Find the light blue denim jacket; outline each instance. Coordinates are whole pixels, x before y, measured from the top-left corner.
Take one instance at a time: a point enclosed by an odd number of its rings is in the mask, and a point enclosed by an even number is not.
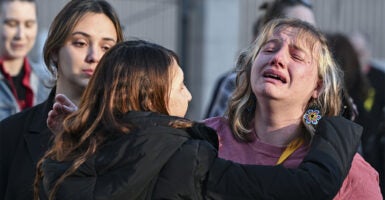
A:
[[[31,69],[30,85],[32,89],[34,95],[33,100],[33,106],[40,103],[47,99],[48,96],[51,89],[49,86],[52,81],[52,76],[42,65],[30,63]],[[0,71],[0,121],[5,118],[18,112],[20,112],[20,109],[15,98],[12,93],[11,89],[7,86],[4,75]]]

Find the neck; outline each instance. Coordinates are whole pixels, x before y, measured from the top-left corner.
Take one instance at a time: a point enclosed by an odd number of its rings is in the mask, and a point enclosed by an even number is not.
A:
[[[261,105],[259,104],[255,112],[255,117],[254,126],[256,133],[258,137],[262,142],[278,146],[286,146],[294,139],[302,135],[301,125],[303,114],[303,109],[293,106],[286,106],[291,104],[278,105],[280,104],[272,105],[273,104],[265,105]]]
[[[12,76],[17,76],[20,72],[23,66],[24,62],[24,58],[19,58],[17,59],[4,59],[3,62],[3,66],[5,71]]]
[[[60,80],[62,79],[58,78],[56,86],[56,94],[63,94],[67,96],[74,104],[78,106],[79,105],[81,96],[84,90],[84,88],[78,85],[76,85],[68,81]]]

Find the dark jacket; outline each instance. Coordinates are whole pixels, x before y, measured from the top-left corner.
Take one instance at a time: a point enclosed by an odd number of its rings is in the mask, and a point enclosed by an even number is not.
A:
[[[287,169],[281,166],[276,167],[241,165],[217,158],[217,137],[214,131],[201,124],[195,124],[192,128],[182,129],[171,128],[168,123],[177,118],[146,112],[130,112],[124,119],[135,124],[139,127],[126,135],[115,136],[105,141],[98,151],[76,170],[76,172],[62,182],[56,195],[57,199],[77,199],[81,200],[94,199],[235,199],[331,199],[336,194],[350,167],[350,163],[358,145],[361,129],[358,125],[341,118],[330,120],[323,120],[319,127],[320,132],[328,132],[315,137],[309,154],[298,169]],[[47,159],[43,165],[44,178],[42,182],[41,199],[45,199],[48,193],[56,181],[72,163]],[[338,128],[341,123],[346,126]]]
[[[49,110],[52,108],[55,92],[54,88],[45,102],[16,114],[5,119],[0,122],[0,199],[9,200],[19,200],[32,199],[33,195],[33,187],[32,187],[35,175],[36,164],[48,148],[48,144],[52,134],[47,127],[46,122]]]

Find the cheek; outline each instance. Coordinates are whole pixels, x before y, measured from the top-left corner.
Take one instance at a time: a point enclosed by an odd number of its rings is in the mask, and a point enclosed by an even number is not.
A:
[[[76,73],[79,71],[81,62],[81,53],[76,53],[73,49],[65,47],[64,47],[59,51],[59,55],[58,59],[59,63],[59,67],[63,72],[64,73]]]
[[[293,68],[292,74],[297,74],[297,76],[298,80],[302,83],[307,83],[302,85],[306,86],[312,86],[317,84],[318,78],[318,73],[317,69],[302,68],[302,69],[295,68],[294,70]],[[295,77],[294,80],[296,79]]]
[[[16,33],[16,30],[13,28],[11,28],[3,27],[2,31],[2,35],[3,39],[7,41],[8,39],[8,41],[12,39]]]
[[[318,71],[316,67],[312,68],[306,71],[308,72],[305,72],[305,77],[307,74],[309,78],[313,80],[317,80],[318,78]]]
[[[170,95],[169,105],[170,109],[168,110],[178,110],[185,109],[184,106],[185,108],[188,104],[188,97],[184,94],[181,92],[177,92]]]
[[[259,72],[261,67],[261,62],[262,62],[261,58],[259,58],[257,57],[255,61],[253,63],[252,68],[251,66],[250,79],[251,83],[255,83],[257,81]]]
[[[35,40],[37,35],[37,28],[36,26],[33,28],[27,28],[26,30],[26,34],[29,39]]]

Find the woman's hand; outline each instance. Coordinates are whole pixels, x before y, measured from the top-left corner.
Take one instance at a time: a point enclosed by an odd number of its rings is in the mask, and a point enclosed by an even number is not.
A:
[[[63,128],[62,123],[64,119],[65,118],[70,114],[78,109],[76,105],[69,99],[63,94],[57,94],[55,97],[55,102],[53,106],[52,110],[49,111],[47,119],[47,125],[50,130],[55,134],[59,133]]]

